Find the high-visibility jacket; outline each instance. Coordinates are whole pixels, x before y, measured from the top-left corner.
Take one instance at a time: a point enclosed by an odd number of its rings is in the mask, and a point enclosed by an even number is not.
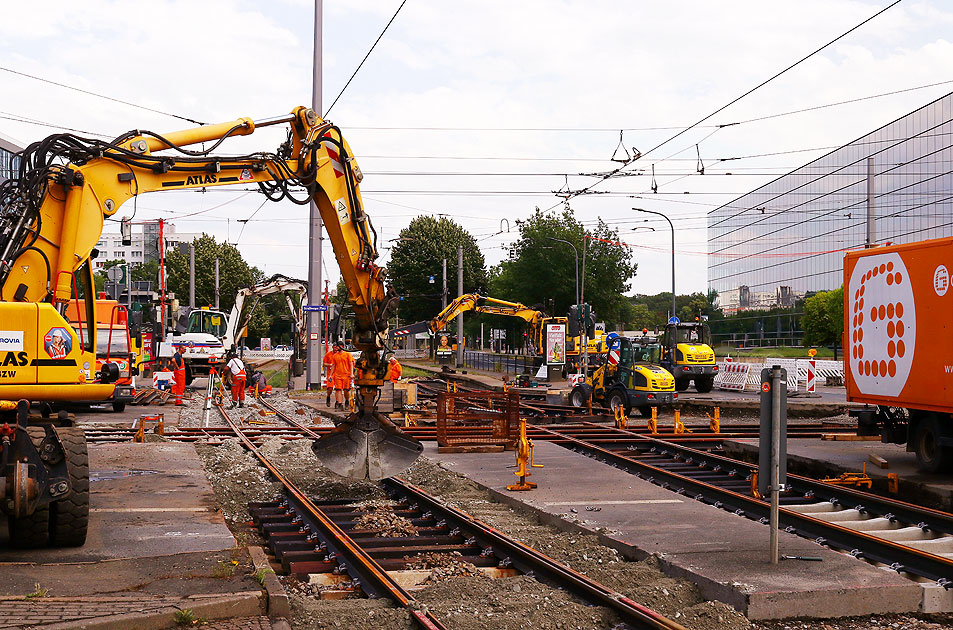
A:
[[[346,389],[350,388],[354,365],[354,359],[350,353],[343,351],[337,351],[332,353],[333,370],[332,373],[333,387],[336,389]]]
[[[387,378],[393,382],[397,382],[400,378],[402,374],[402,366],[395,360],[390,362],[388,367]]]

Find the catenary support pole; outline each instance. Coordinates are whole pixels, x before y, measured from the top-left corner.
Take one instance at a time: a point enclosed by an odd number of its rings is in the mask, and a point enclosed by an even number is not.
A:
[[[323,225],[317,204],[313,199],[310,205],[309,238],[309,304],[320,304],[322,289],[322,269]],[[323,355],[321,321],[321,317],[309,311],[307,315],[308,346],[306,365],[306,377],[308,389],[319,389],[321,385],[321,370]],[[319,115],[323,115],[322,94],[322,38],[323,0],[315,0],[314,13],[313,80],[312,107]]]
[[[189,244],[189,302],[190,308],[194,310],[196,308],[195,291],[195,251],[194,242]]]
[[[874,246],[876,239],[876,231],[875,226],[876,214],[874,188],[874,158],[868,156],[867,165],[867,225],[866,248],[870,248]]]
[[[463,313],[457,316],[457,355],[456,366],[459,368],[464,366],[464,346]],[[463,247],[459,244],[458,249],[458,297],[463,295]]]
[[[219,258],[216,258],[215,263],[215,277],[214,306],[217,311],[220,307],[220,273],[219,275],[220,267],[219,268],[220,263]]]
[[[445,309],[447,305],[448,290],[447,285],[447,261],[445,257],[442,261],[442,279],[442,309]]]

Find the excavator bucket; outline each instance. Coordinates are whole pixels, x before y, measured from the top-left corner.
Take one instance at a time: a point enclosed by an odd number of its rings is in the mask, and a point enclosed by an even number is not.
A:
[[[312,444],[312,450],[323,465],[338,475],[358,479],[380,480],[400,473],[408,468],[423,452],[423,445],[415,439],[404,434],[388,419],[373,411],[362,409],[350,416],[333,431]]]

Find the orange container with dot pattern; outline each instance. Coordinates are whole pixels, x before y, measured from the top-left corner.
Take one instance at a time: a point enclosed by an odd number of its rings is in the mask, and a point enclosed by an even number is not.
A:
[[[953,237],[849,252],[845,256],[844,274],[845,340],[845,382],[848,400],[891,407],[949,413],[953,413],[953,292],[950,275],[953,268]]]

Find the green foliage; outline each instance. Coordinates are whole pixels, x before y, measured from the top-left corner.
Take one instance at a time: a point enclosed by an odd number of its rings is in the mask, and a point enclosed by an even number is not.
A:
[[[804,301],[804,315],[802,320],[805,334],[804,340],[807,345],[839,345],[842,339],[844,327],[843,287],[832,291],[820,292]]]
[[[208,624],[208,620],[201,617],[197,617],[192,609],[181,609],[176,612],[173,618],[175,623],[180,626],[202,626]]]
[[[193,241],[195,249],[196,303],[198,307],[215,304],[215,259],[219,259],[220,301],[221,310],[228,313],[232,308],[237,290],[242,287],[251,286],[264,279],[264,275],[260,270],[246,262],[237,248],[227,243],[219,243],[211,236],[204,234]],[[254,348],[261,337],[272,337],[275,342],[280,338],[290,338],[290,324],[282,319],[287,308],[283,296],[276,295],[263,298],[254,313],[248,328],[247,343]],[[189,297],[189,253],[173,249],[166,252],[166,265],[168,273],[168,291],[175,293],[181,305],[187,305]],[[154,281],[158,277],[157,267],[154,272],[149,267],[157,263],[149,263],[133,269],[133,279],[139,274],[152,273]]]
[[[25,596],[26,599],[35,599],[47,597],[50,589],[46,587],[42,587],[39,583],[35,583],[35,587],[33,592]]]
[[[388,267],[388,277],[393,283],[395,290],[405,298],[401,303],[399,313],[401,321],[412,322],[431,319],[440,311],[442,287],[442,259],[447,259],[447,282],[450,299],[457,294],[457,247],[463,245],[463,267],[464,293],[485,293],[488,281],[484,258],[476,241],[470,233],[453,221],[444,217],[419,216],[401,231],[393,249]],[[435,282],[431,284],[428,279],[434,275]]]
[[[233,576],[238,562],[234,561],[227,562],[223,561],[218,561],[217,566],[214,567],[212,571],[212,576],[216,578],[224,578]]]
[[[267,575],[276,573],[269,567],[262,567],[255,571],[253,578],[262,586],[264,586],[265,580]]]
[[[622,309],[626,299],[623,294],[630,288],[629,281],[637,269],[630,249],[618,243],[618,233],[599,220],[594,230],[588,230],[577,221],[572,210],[568,209],[557,215],[543,213],[538,208],[531,217],[517,222],[521,238],[510,246],[510,258],[491,270],[490,293],[492,297],[520,302],[529,306],[541,305],[556,315],[567,315],[570,306],[576,303],[576,254],[570,245],[551,239],[559,239],[570,242],[578,251],[580,291],[583,287],[583,255],[585,259],[584,300],[592,305],[600,320],[608,322],[619,322],[627,312]]]

